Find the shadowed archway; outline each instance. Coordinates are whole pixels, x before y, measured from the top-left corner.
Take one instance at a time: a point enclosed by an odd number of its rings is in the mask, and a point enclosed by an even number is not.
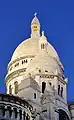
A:
[[[67,114],[64,110],[60,109],[58,110],[59,112],[59,120],[69,120],[69,118]]]

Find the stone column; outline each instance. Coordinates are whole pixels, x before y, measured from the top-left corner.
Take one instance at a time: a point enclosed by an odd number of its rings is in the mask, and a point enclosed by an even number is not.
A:
[[[12,111],[11,118],[14,119],[15,117],[15,112],[13,108],[12,107]]]
[[[20,120],[20,113],[18,109],[17,112],[17,120]]]
[[[24,110],[23,112],[22,110],[22,120],[25,120]]]
[[[5,108],[5,116],[3,117],[8,118],[10,117],[10,115],[9,111],[6,105]]]
[[[57,110],[55,110],[55,116],[56,120],[59,120],[59,111]]]
[[[0,118],[4,117],[3,116],[3,110],[0,106]]]

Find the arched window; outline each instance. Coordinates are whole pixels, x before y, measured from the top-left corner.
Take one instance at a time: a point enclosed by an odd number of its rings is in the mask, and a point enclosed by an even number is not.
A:
[[[12,111],[10,106],[8,106],[7,109],[9,112],[9,117],[11,117]]]
[[[61,97],[63,97],[63,87],[61,87]]]
[[[14,117],[17,118],[17,110],[18,109],[14,108]]]
[[[12,89],[10,84],[9,87],[9,94],[12,94]]]
[[[44,43],[43,45],[43,50],[44,48]]]
[[[19,93],[18,92],[18,82],[16,80],[14,83],[15,88],[14,86],[15,94]]]
[[[42,93],[44,93],[46,87],[46,83],[44,82],[42,82]]]
[[[28,62],[27,58],[26,60],[22,60],[22,64],[24,64]]]
[[[50,87],[52,84],[50,81],[49,83]]]
[[[58,95],[60,95],[60,85],[58,85]]]
[[[22,110],[19,110],[20,118],[20,120],[22,120]]]
[[[19,63],[17,63],[16,62],[15,67],[19,66]]]
[[[34,93],[34,99],[36,99],[36,93]]]
[[[25,62],[27,63],[27,61],[28,63],[27,58]]]
[[[41,44],[41,49],[44,49],[44,44]]]

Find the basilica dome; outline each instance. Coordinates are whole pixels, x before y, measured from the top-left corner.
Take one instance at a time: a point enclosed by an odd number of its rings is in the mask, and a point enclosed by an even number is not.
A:
[[[31,37],[25,40],[20,44],[18,46],[15,50],[10,61],[8,65],[8,72],[6,76],[6,80],[9,81],[9,79],[12,79],[12,75],[16,77],[17,76],[19,76],[17,75],[14,74],[20,74],[18,75],[20,76],[24,75],[25,76],[28,74],[33,72],[34,71],[35,73],[37,68],[42,70],[44,73],[44,71],[48,71],[49,73],[53,73],[53,75],[56,70],[57,70],[59,74],[60,72],[60,67],[58,66],[62,66],[61,62],[60,61],[57,53],[53,46],[48,42],[47,38],[44,34],[44,31],[43,31],[41,36],[40,31],[40,24],[38,18],[35,16],[32,21],[31,24]]]
[[[41,75],[48,76],[55,76],[59,75],[62,78],[64,72],[63,65],[61,63],[57,53],[53,46],[48,42],[48,39],[45,34],[43,30],[41,35],[40,32],[40,23],[38,19],[35,14],[35,16],[32,21],[31,24],[31,34],[29,38],[25,40],[20,44],[17,47],[14,52],[10,61],[8,65],[8,69],[7,74],[5,80],[6,80],[7,92],[8,93],[10,93],[10,90],[12,90],[12,93],[15,94],[18,92],[16,91],[15,93],[14,89],[15,91],[15,85],[20,85],[20,83],[24,80],[30,76],[28,75],[33,75],[31,76],[34,80],[35,76],[39,75],[40,77]]]
[[[40,24],[38,18],[35,16],[32,21],[31,24],[31,37],[30,38],[25,40],[19,45],[18,46],[15,50],[12,56],[11,61],[11,62],[19,58],[30,55],[34,55],[33,56],[37,54],[39,50],[39,40],[42,42],[43,41],[41,36],[40,38]],[[59,60],[59,58],[56,51],[55,50],[52,45],[48,42],[47,50],[50,55],[58,60]]]

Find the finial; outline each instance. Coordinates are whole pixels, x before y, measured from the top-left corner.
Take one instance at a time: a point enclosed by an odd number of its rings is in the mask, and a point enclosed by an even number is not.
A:
[[[37,13],[35,13],[34,15],[36,18]]]
[[[44,31],[42,31],[42,36],[44,36]]]

